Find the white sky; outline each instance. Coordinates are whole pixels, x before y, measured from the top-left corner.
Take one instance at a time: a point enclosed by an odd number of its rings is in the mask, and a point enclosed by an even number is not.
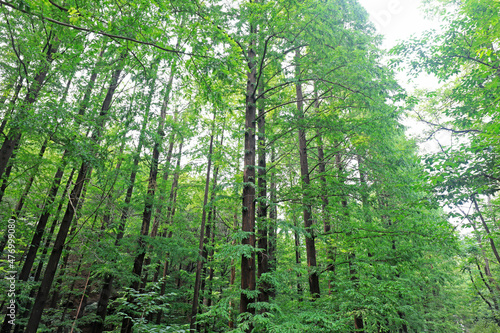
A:
[[[424,14],[420,8],[421,4],[421,0],[358,0],[366,9],[370,15],[370,19],[375,25],[378,31],[385,36],[384,47],[389,48],[395,45],[399,39],[405,39],[409,37],[413,34],[417,34],[429,28],[437,27],[436,23],[424,18]]]
[[[396,45],[398,41],[407,39],[414,35],[419,35],[426,30],[439,28],[439,22],[425,18],[424,12],[421,8],[421,0],[358,0],[360,4],[364,6],[370,15],[370,19],[375,25],[378,32],[384,36],[383,48],[389,49]],[[407,89],[411,90],[416,87],[423,88],[437,88],[437,82],[434,78],[423,75],[409,83],[407,75],[404,73],[398,73],[397,77],[401,85]]]
[[[440,22],[426,18],[421,6],[421,0],[358,0],[366,9],[370,15],[370,19],[375,25],[378,32],[384,36],[383,48],[390,49],[400,41],[408,39],[413,35],[419,36],[423,31],[431,29],[439,29]],[[401,85],[411,93],[415,88],[426,89],[434,89],[440,86],[434,77],[423,74],[416,78],[409,77],[405,71],[397,73],[396,77]],[[408,126],[407,134],[411,136],[417,136],[422,133],[424,126],[414,120],[408,120],[403,123]],[[435,143],[428,142],[420,144],[421,150],[425,151],[434,150]]]

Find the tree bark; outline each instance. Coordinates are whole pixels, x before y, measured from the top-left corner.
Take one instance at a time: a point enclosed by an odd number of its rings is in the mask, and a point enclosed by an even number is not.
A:
[[[68,152],[66,148],[62,156],[60,165],[56,171],[52,185],[49,191],[43,207],[41,216],[40,217],[27,254],[26,256],[26,260],[21,271],[19,278],[22,281],[27,281],[39,247],[50,215],[50,210],[55,200],[64,173],[64,169],[66,165],[66,159]],[[87,85],[83,99],[77,114],[76,121],[79,126],[79,117],[83,116],[88,106],[88,102],[90,99],[92,90],[95,84],[97,77],[97,68],[105,49],[102,49]],[[65,92],[59,103],[62,105],[66,98],[72,78],[70,78],[66,86]]]
[[[203,258],[205,235],[205,229],[207,210],[207,206],[209,193],[210,177],[213,149],[213,142],[215,129],[216,115],[216,111],[214,111],[213,120],[213,125],[212,132],[210,138],[208,158],[206,177],[205,183],[203,207],[202,210],[202,216],[200,229],[199,244],[198,251],[199,257],[197,262],[196,273],[193,296],[192,304],[192,308],[190,318],[190,330],[195,330],[196,314],[197,316],[199,301],[199,295],[201,284],[202,273],[204,261]]]
[[[209,283],[211,283],[213,276],[213,265],[208,265],[212,262],[214,253],[215,227],[215,222],[216,212],[215,201],[217,190],[217,185],[219,170],[219,165],[215,166],[215,162],[214,164],[212,186],[210,196],[210,202],[205,231],[205,237],[203,251],[202,260],[207,263],[204,267],[202,274],[201,288],[200,289],[202,294],[205,289],[205,282],[207,274],[207,266],[211,266],[208,270],[209,279]],[[208,307],[211,303],[211,298],[208,296],[203,298],[203,304]],[[224,130],[222,130],[219,146],[222,147],[224,138]],[[211,295],[211,288],[209,285],[209,295]],[[224,124],[221,128],[224,129]]]
[[[170,192],[169,197],[167,209],[166,221],[171,225],[173,224],[173,219],[175,212],[176,196],[177,192],[178,182],[180,171],[181,160],[182,154],[183,140],[182,137],[179,146],[178,156],[175,169],[173,182],[172,183]],[[168,253],[163,266],[162,278],[160,290],[160,296],[164,295],[166,291],[166,278],[168,271]],[[156,318],[156,324],[160,326],[162,315],[163,315],[162,311],[159,311]],[[162,237],[166,237],[168,232],[164,231],[162,234]],[[171,234],[167,235],[170,239]]]
[[[316,270],[316,254],[314,230],[313,226],[312,207],[309,196],[309,190],[310,184],[308,160],[307,149],[306,132],[304,126],[300,124],[298,133],[299,139],[300,167],[301,167],[301,180],[303,195],[303,216],[306,233],[305,241],[306,245],[307,264],[309,269],[309,289],[312,297],[317,299],[320,295],[319,276]],[[298,121],[303,122],[304,120],[302,84],[298,80],[296,86],[297,107],[298,115]],[[296,63],[296,70],[295,74],[297,80],[301,76],[300,63],[300,49],[298,48],[295,55]]]
[[[248,47],[247,60],[248,70],[247,75],[245,123],[243,186],[242,223],[242,231],[248,234],[242,240],[242,245],[248,248],[248,254],[243,254],[241,262],[241,284],[240,307],[240,313],[246,313],[255,314],[255,309],[249,305],[255,301],[255,298],[249,294],[256,289],[255,252],[255,167],[256,146],[255,137],[256,126],[255,122],[256,116],[256,103],[257,77],[255,45],[255,41],[252,37]],[[256,34],[257,30],[256,25],[250,24],[250,35]],[[250,325],[246,332],[249,332],[254,328]]]
[[[34,276],[34,281],[39,281],[45,260],[45,257],[50,247],[50,245],[54,231],[65,201],[66,196],[71,186],[73,177],[76,169],[72,169],[68,178],[67,183],[61,196],[61,199],[57,209],[53,220],[48,233],[46,236],[45,241],[42,252],[37,269]]]
[[[57,269],[57,265],[61,256],[72,220],[75,214],[75,209],[78,205],[86,179],[91,177],[92,168],[89,162],[84,160],[81,165],[76,182],[71,192],[67,208],[64,216],[61,222],[57,236],[50,256],[47,265],[44,277],[41,283],[26,329],[25,333],[36,333],[48,295]],[[120,54],[120,66],[112,73],[111,83],[108,89],[100,111],[97,123],[97,127],[92,135],[91,139],[94,143],[99,144],[101,133],[104,129],[105,124],[114,94],[118,85],[120,75],[122,71],[123,64],[122,60],[126,57],[126,53]]]
[[[167,87],[164,97],[157,132],[157,138],[154,145],[151,160],[151,164],[148,182],[148,188],[146,196],[142,220],[141,233],[138,242],[139,253],[135,257],[132,273],[135,279],[132,283],[131,287],[135,290],[139,290],[141,280],[140,279],[142,272],[146,251],[146,242],[145,238],[149,236],[149,230],[154,203],[154,199],[157,186],[158,167],[160,152],[160,148],[163,142],[166,113],[168,106],[170,97],[171,83],[167,86]],[[121,333],[130,333],[132,329],[132,320],[125,317],[122,322]],[[169,80],[168,82],[172,82],[175,71],[175,63],[173,64]],[[129,298],[129,302],[133,302],[133,299]]]
[[[271,174],[270,193],[269,225],[268,234],[268,254],[269,272],[275,272],[277,267],[277,260],[276,256],[277,242],[277,204],[276,206],[277,195],[276,191],[277,189],[276,182],[276,178],[274,169]],[[271,163],[274,167],[275,159],[275,150],[273,146],[271,149]],[[271,297],[275,297],[275,286],[270,286],[269,295]]]
[[[257,275],[258,279],[266,279],[262,277],[269,272],[268,234],[268,230],[267,209],[268,205],[267,196],[267,189],[266,150],[265,146],[266,144],[265,135],[266,129],[265,108],[263,92],[264,94],[264,87],[262,81],[259,84],[259,95],[261,99],[259,104],[258,127],[258,201],[257,219],[258,239],[257,245],[259,249],[257,256],[258,265],[257,266]],[[269,302],[269,292],[270,288],[269,283],[263,281],[259,281],[259,291],[258,302]]]

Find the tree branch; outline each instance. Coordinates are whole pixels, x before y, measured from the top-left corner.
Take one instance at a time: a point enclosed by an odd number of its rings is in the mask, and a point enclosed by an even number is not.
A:
[[[113,34],[104,31],[100,31],[88,28],[86,28],[63,22],[47,17],[46,17],[41,14],[37,14],[23,10],[11,4],[4,1],[0,0],[0,5],[4,5],[18,11],[28,15],[37,17],[43,21],[47,21],[55,24],[73,29],[80,31],[84,31],[111,38],[133,42],[134,43],[153,47],[163,51],[173,53],[179,55],[179,54],[203,58],[210,58],[209,56],[190,53],[177,50],[158,45],[156,43],[138,40],[134,38]]]

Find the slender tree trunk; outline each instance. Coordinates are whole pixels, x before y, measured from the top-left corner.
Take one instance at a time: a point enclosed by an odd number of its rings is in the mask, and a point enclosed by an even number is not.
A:
[[[493,237],[491,237],[491,234],[488,226],[481,212],[475,196],[474,194],[471,198],[474,204],[476,211],[477,212],[479,216],[483,226],[488,236],[491,248],[494,255],[498,263],[500,263],[500,256],[497,250]]]
[[[138,243],[139,252],[135,258],[132,273],[136,279],[131,286],[133,290],[139,290],[143,266],[146,253],[146,242],[145,238],[148,237],[150,224],[153,210],[155,193],[156,192],[157,184],[158,167],[160,152],[160,148],[163,142],[166,113],[168,107],[172,82],[175,72],[175,64],[174,62],[171,72],[161,109],[160,120],[158,126],[157,133],[158,137],[154,145],[151,160],[152,161],[149,175],[148,186],[145,202],[142,221],[141,232]],[[130,333],[132,329],[132,320],[125,317],[122,322],[121,333]],[[130,297],[129,302],[133,301]]]
[[[38,161],[30,176],[21,196],[18,202],[15,207],[12,217],[13,219],[17,219],[21,212],[24,205],[25,199],[27,198],[34,181],[35,177],[38,172],[39,166],[42,162],[43,157],[47,148],[47,145],[50,138],[46,138],[42,144],[40,151],[38,155]],[[74,72],[68,81],[62,96],[59,102],[59,106],[62,106],[66,100],[73,77],[75,73]]]
[[[2,202],[5,192],[9,183],[8,181],[13,167],[13,165],[18,147],[16,146],[11,156],[9,165],[8,165],[2,178],[1,177],[2,183],[0,186],[0,203]],[[4,252],[3,251],[3,245],[0,249],[0,253]],[[7,235],[7,234],[8,233],[4,234]]]
[[[53,183],[50,189],[42,210],[42,213],[40,217],[27,254],[26,255],[26,260],[21,271],[19,278],[22,281],[27,281],[45,230],[50,214],[50,210],[55,200],[64,173],[64,169],[66,165],[66,157],[69,151],[66,149],[63,154],[61,159],[61,163],[55,173]],[[79,126],[79,118],[85,114],[97,76],[97,68],[103,54],[104,50],[103,48],[101,51],[86,88],[84,96],[76,117],[76,122]],[[68,93],[72,78],[69,78],[65,91],[60,101],[60,106],[65,101]]]
[[[0,125],[0,135],[5,135],[4,130],[8,121],[9,116],[13,113],[14,109],[14,106],[19,96],[20,91],[23,85],[23,83],[24,77],[21,76],[18,83],[17,83],[14,94],[9,104],[11,106],[9,111],[7,112],[6,113]]]
[[[133,156],[133,164],[129,179],[129,185],[126,194],[123,207],[121,210],[121,216],[118,226],[118,230],[113,247],[118,247],[120,242],[124,235],[125,226],[128,215],[129,208],[135,183],[141,151],[144,144],[146,127],[149,120],[149,116],[151,104],[154,95],[157,76],[157,63],[153,64],[154,72],[149,87],[149,93],[146,102],[144,117],[142,123],[136,150]],[[101,333],[104,328],[105,319],[107,314],[107,309],[115,277],[111,274],[106,274],[103,283],[97,306],[96,315],[99,320],[94,321],[92,324],[92,333]]]
[[[306,134],[304,126],[300,126],[298,135],[299,137],[299,145],[302,187],[303,195],[303,216],[306,233],[305,241],[306,245],[307,264],[310,271],[309,274],[309,287],[312,298],[318,298],[320,295],[319,276],[316,270],[316,254],[314,230],[313,226],[312,207],[310,202],[309,191],[310,183],[308,161]],[[303,122],[304,118],[302,86],[300,82],[296,82],[296,88],[297,106],[299,122]],[[297,49],[295,57],[297,62],[296,67],[296,78],[299,79],[301,75],[301,72],[299,63],[300,59],[300,49]]]
[[[46,60],[40,71],[35,75],[33,84],[28,89],[23,105],[18,112],[17,117],[20,122],[24,121],[26,116],[26,111],[22,108],[29,108],[35,103],[48,73],[55,54],[58,50],[59,42],[55,36],[49,43],[46,56]],[[22,129],[17,125],[10,129],[8,136],[5,139],[0,150],[0,179],[2,178],[8,163],[14,151],[15,147],[19,145],[22,135]]]
[[[301,254],[300,247],[301,247],[300,240],[300,235],[298,231],[297,231],[299,227],[297,219],[295,215],[295,210],[292,214],[292,218],[295,229],[294,234],[294,240],[295,260],[296,268],[299,269],[301,265]],[[299,296],[298,300],[301,301],[303,300],[303,288],[301,282],[301,274],[298,270],[297,273],[297,282],[296,286],[297,290],[297,293]]]
[[[86,179],[90,179],[92,171],[92,167],[88,161],[83,161],[80,168],[76,182],[70,195],[70,199],[64,216],[61,222],[57,236],[50,256],[47,265],[44,277],[42,281],[29,319],[25,333],[36,333],[48,295],[57,269],[57,265],[61,256],[65,244],[69,229],[75,213],[75,209],[78,205]],[[107,119],[108,114],[114,94],[118,85],[123,63],[126,53],[122,53],[120,57],[121,66],[114,71],[111,79],[111,83],[101,108],[96,128],[92,136],[92,141],[98,144]]]
[[[472,273],[470,269],[468,269],[471,282],[476,292],[485,303],[487,304],[491,311],[492,316],[497,324],[498,325],[500,325],[500,320],[497,315],[499,309],[497,303],[493,303],[495,304],[493,306],[489,300],[484,296],[476,284],[473,277]]]
[[[208,197],[209,193],[210,177],[213,149],[213,143],[215,128],[216,116],[216,112],[214,109],[213,121],[213,125],[212,132],[210,138],[208,158],[206,177],[205,185],[203,206],[202,211],[202,217],[200,229],[199,244],[198,252],[199,256],[197,263],[195,280],[193,296],[192,307],[190,318],[190,330],[195,330],[196,314],[197,316],[199,301],[199,294],[200,290],[203,266],[203,258],[205,235],[205,229],[207,210]]]
[[[8,179],[10,175],[12,168],[12,164],[10,164],[7,168],[3,178],[2,180],[2,184],[0,188],[0,202],[3,197],[3,193],[4,194],[8,184]],[[8,239],[8,230],[6,229],[3,234],[2,241],[1,239],[0,246],[0,253],[3,253]],[[15,158],[17,147],[12,156],[11,161],[11,163],[14,157]]]
[[[361,187],[361,193],[363,208],[365,214],[365,218],[367,222],[371,221],[371,218],[367,212],[368,208],[368,191],[367,193],[365,174],[363,170],[361,157],[358,154],[357,159],[358,165],[359,179]],[[356,256],[354,252],[350,252],[348,255],[349,268],[350,280],[352,281],[354,289],[357,290],[359,286],[359,273],[355,262]],[[357,310],[354,315],[354,324],[355,332],[360,332],[364,333],[364,324],[362,315]],[[346,218],[347,216],[347,202],[344,197],[341,203],[345,211]]]
[[[276,248],[277,250],[277,218],[276,191],[276,178],[274,169],[271,174],[270,193],[270,209],[269,213],[268,252],[269,272],[275,272],[277,267]],[[274,167],[275,159],[275,150],[273,146],[271,149],[271,163]],[[270,286],[269,295],[271,297],[275,297],[275,286]]]
[[[356,257],[354,253],[350,253],[348,254],[349,266],[349,273],[351,277],[350,278],[353,284],[355,289],[357,289],[359,284],[359,280],[358,273],[356,266],[354,262]],[[355,332],[364,332],[364,324],[362,315],[357,312],[356,312],[354,316],[354,326]]]
[[[182,153],[183,140],[181,138],[175,172],[174,177],[172,184],[168,202],[166,220],[169,225],[173,225],[173,219],[175,212],[176,197],[179,177]],[[164,295],[166,291],[166,278],[168,271],[168,252],[165,261],[163,267],[162,279],[160,291],[160,296]],[[161,324],[161,319],[163,314],[160,310],[157,315],[156,322],[157,326]],[[168,232],[164,231],[161,237],[166,237]],[[171,234],[168,234],[169,238],[171,237]]]
[[[90,177],[91,169],[88,163],[83,163],[81,167],[74,187],[70,195],[70,201],[67,207],[66,212],[61,223],[47,266],[43,280],[37,294],[26,329],[25,333],[36,333],[42,314],[45,303],[48,298],[49,292],[57,269],[57,265],[61,256],[69,229],[75,212],[75,208],[78,204],[80,197],[86,178]]]
[[[158,231],[162,218],[162,210],[163,204],[165,200],[165,196],[164,192],[160,187],[160,193],[154,219],[152,229],[150,234],[150,238],[153,239],[157,237]],[[173,131],[170,137],[170,142],[166,160],[165,165],[165,169],[162,177],[165,185],[168,180],[170,168],[170,164],[173,151],[175,135]],[[145,288],[148,280],[148,272],[147,269],[142,280],[142,288]],[[147,267],[151,264],[151,257],[147,256],[145,259],[144,266]],[[150,246],[149,249],[153,251],[153,246]],[[176,120],[176,117],[174,117],[174,124]]]
[[[205,290],[205,282],[207,274],[207,266],[210,266],[208,276],[209,274],[209,282],[211,282],[213,277],[213,267],[211,264],[214,252],[213,248],[214,244],[215,236],[215,219],[216,213],[215,200],[217,189],[217,183],[219,170],[219,166],[214,164],[212,187],[211,189],[209,210],[208,212],[207,221],[205,229],[205,236],[203,249],[202,260],[207,263],[203,268],[201,283],[200,289],[202,294]],[[210,306],[211,301],[211,297],[209,296],[203,298],[203,304],[206,306]],[[222,147],[223,143],[224,136],[224,132],[222,132],[220,141],[219,146]],[[211,295],[211,291],[207,294]],[[221,127],[224,128],[224,125]]]
[[[330,239],[331,228],[330,217],[328,211],[329,202],[326,176],[326,162],[324,157],[323,142],[321,134],[318,130],[317,136],[318,146],[318,160],[319,162],[318,169],[321,185],[322,214],[323,222],[323,227],[325,235],[327,238],[326,244],[327,248],[327,260],[328,258],[327,268],[330,274],[328,281],[328,293],[331,294],[332,290],[332,277],[334,276],[335,272],[334,252],[332,247],[332,243]],[[336,160],[339,171],[339,175],[341,171],[341,167],[340,160]],[[336,154],[336,158],[338,155],[340,159],[340,154]],[[316,105],[318,103],[316,100]]]
[[[234,319],[236,314],[232,301],[230,301],[229,304],[230,310],[228,326],[230,329],[234,329],[235,327]],[[232,258],[231,263],[231,268],[229,280],[229,285],[232,286],[235,284],[236,272],[236,267],[233,259]],[[239,229],[238,216],[238,212],[236,207],[235,205],[235,209],[233,217],[233,229],[235,232]],[[236,240],[233,240],[232,245],[236,245]]]
[[[483,246],[481,235],[474,220],[470,219],[471,224],[474,230],[476,235],[476,239],[485,264],[484,263],[484,268],[485,274],[488,278],[489,282],[494,285],[496,290],[497,290],[497,293],[500,293],[500,287],[496,280],[493,277],[490,267],[490,261]],[[494,297],[496,298],[499,296],[497,295]]]
[[[257,214],[258,244],[259,251],[257,254],[257,259],[258,263],[257,268],[257,275],[258,279],[266,279],[262,277],[269,272],[268,234],[267,206],[268,208],[267,192],[266,147],[265,149],[266,142],[265,138],[266,130],[265,107],[263,94],[264,92],[263,80],[259,84],[259,95],[261,99],[259,104],[258,129],[258,200],[257,198],[258,206]],[[270,287],[268,282],[260,281],[258,301],[261,302],[269,302],[269,293]]]
[[[56,211],[55,216],[49,229],[49,231],[46,237],[42,252],[37,269],[34,276],[34,281],[39,281],[45,260],[46,255],[50,246],[50,245],[54,231],[65,201],[66,196],[71,186],[73,177],[76,169],[72,169],[72,170],[68,178],[67,183],[62,194],[60,202]]]
[[[160,224],[162,220],[162,212],[165,200],[165,192],[160,186],[158,203],[156,206],[155,216],[150,236],[153,239],[157,237]],[[162,179],[166,185],[170,174],[171,162],[175,140],[175,133],[176,132],[172,131],[170,136],[168,149],[164,168],[165,168]],[[148,271],[146,271],[143,278],[142,283],[142,288],[145,288],[148,278]],[[151,259],[149,255],[145,260],[144,266],[147,267],[151,264]],[[174,120],[173,118],[174,125],[177,121],[177,109],[174,113]],[[157,278],[158,274],[155,273],[159,271],[155,270],[153,281]],[[153,251],[153,246],[150,246],[149,249]]]

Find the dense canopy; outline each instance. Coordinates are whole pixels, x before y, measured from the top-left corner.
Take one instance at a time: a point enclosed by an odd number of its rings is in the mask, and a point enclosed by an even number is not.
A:
[[[0,289],[1,333],[82,332],[392,332],[500,332],[500,226],[499,219],[500,161],[500,2],[496,0],[425,0],[425,10],[442,21],[441,29],[402,41],[387,53],[366,10],[355,0],[238,0],[233,1],[135,0],[0,0]],[[397,70],[409,71],[414,77],[427,72],[441,81],[438,89],[405,91],[394,78]],[[420,127],[421,136],[409,138],[404,123]],[[435,153],[423,153],[418,143],[434,141]]]

